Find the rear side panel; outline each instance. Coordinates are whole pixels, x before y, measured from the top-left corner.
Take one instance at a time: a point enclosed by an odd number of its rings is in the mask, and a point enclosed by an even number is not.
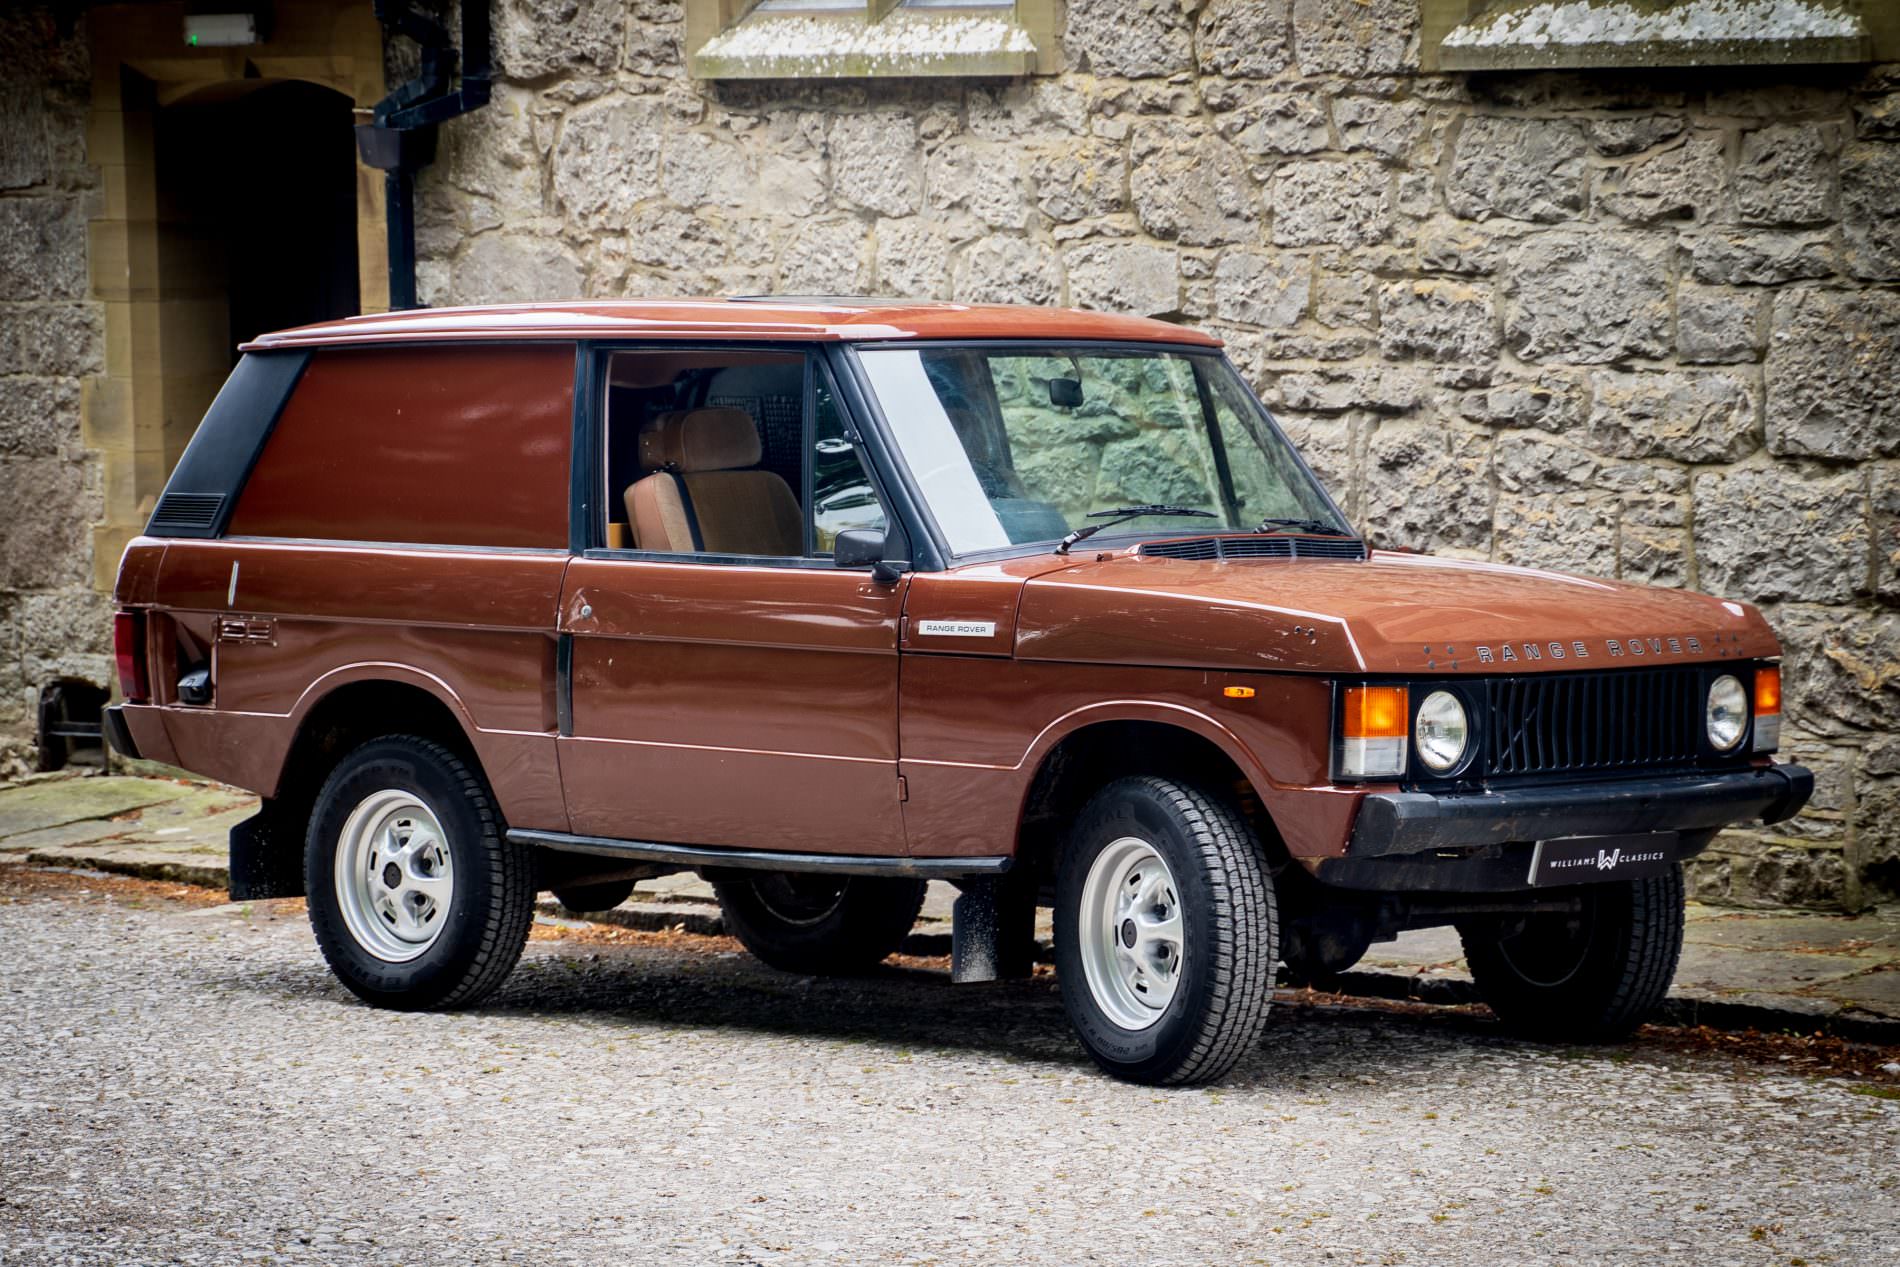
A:
[[[245,359],[166,491],[218,498],[218,508],[201,527],[180,527],[176,519],[198,503],[175,502],[170,520],[152,525],[170,540],[139,539],[125,555],[118,592],[121,605],[149,605],[145,629],[153,702],[123,710],[142,753],[270,795],[277,790],[300,726],[327,696],[354,682],[391,682],[413,686],[442,702],[467,734],[511,825],[566,830],[556,755],[556,608],[567,563],[567,500],[575,353],[572,345],[540,344],[277,353]],[[178,680],[198,667],[210,671],[210,701],[185,703]],[[290,395],[273,403],[264,389],[273,381]],[[220,434],[206,435],[227,403]]]

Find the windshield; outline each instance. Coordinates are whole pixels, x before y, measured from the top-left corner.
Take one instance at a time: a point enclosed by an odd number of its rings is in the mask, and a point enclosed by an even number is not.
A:
[[[1103,535],[1255,530],[1269,520],[1313,521],[1313,530],[1351,531],[1231,367],[1217,355],[1168,349],[1126,350],[1083,345],[971,347],[865,348],[860,357],[905,461],[954,553],[964,554],[1060,540],[1077,529],[1102,522],[1102,512],[1141,508],[1151,511],[1106,528]],[[1303,530],[1267,523],[1268,531]]]

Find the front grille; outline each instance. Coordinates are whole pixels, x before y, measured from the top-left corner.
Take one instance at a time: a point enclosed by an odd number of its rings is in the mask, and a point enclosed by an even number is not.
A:
[[[1140,555],[1200,561],[1255,559],[1365,559],[1365,544],[1357,538],[1278,535],[1250,535],[1196,538],[1155,542],[1142,545]]]
[[[1500,776],[1624,770],[1692,764],[1700,754],[1703,724],[1702,672],[1695,668],[1663,668],[1489,679],[1483,682],[1482,773]]]

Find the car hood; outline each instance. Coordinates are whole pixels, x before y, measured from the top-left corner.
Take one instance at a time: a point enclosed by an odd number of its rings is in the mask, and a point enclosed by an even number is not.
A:
[[[1142,555],[1132,549],[1035,576],[1024,587],[1017,623],[1018,658],[1238,669],[1460,674],[1543,672],[1776,656],[1780,645],[1753,606],[1681,590],[1658,589],[1548,571],[1404,553],[1375,552],[1365,561],[1273,560],[1192,561]]]

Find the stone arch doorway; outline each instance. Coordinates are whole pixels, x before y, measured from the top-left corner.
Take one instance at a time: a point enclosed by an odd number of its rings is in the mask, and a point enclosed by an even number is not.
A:
[[[98,208],[90,223],[88,258],[92,294],[106,316],[105,372],[89,384],[83,406],[85,446],[99,459],[104,514],[92,531],[94,589],[110,591],[124,544],[141,530],[166,479],[234,362],[236,343],[266,329],[387,307],[383,181],[356,159],[352,126],[386,91],[382,36],[369,0],[276,0],[266,37],[238,48],[188,48],[182,44],[183,0],[101,6],[89,10],[93,92],[86,147],[101,176]]]
[[[236,363],[238,345],[266,331],[349,315],[360,309],[352,101],[339,91],[309,82],[245,80],[202,88],[155,112],[154,166],[160,275],[170,322],[198,328],[169,330],[186,346],[199,339],[221,346],[206,349],[204,373],[221,377]],[[190,432],[167,426],[167,464],[174,464]]]

